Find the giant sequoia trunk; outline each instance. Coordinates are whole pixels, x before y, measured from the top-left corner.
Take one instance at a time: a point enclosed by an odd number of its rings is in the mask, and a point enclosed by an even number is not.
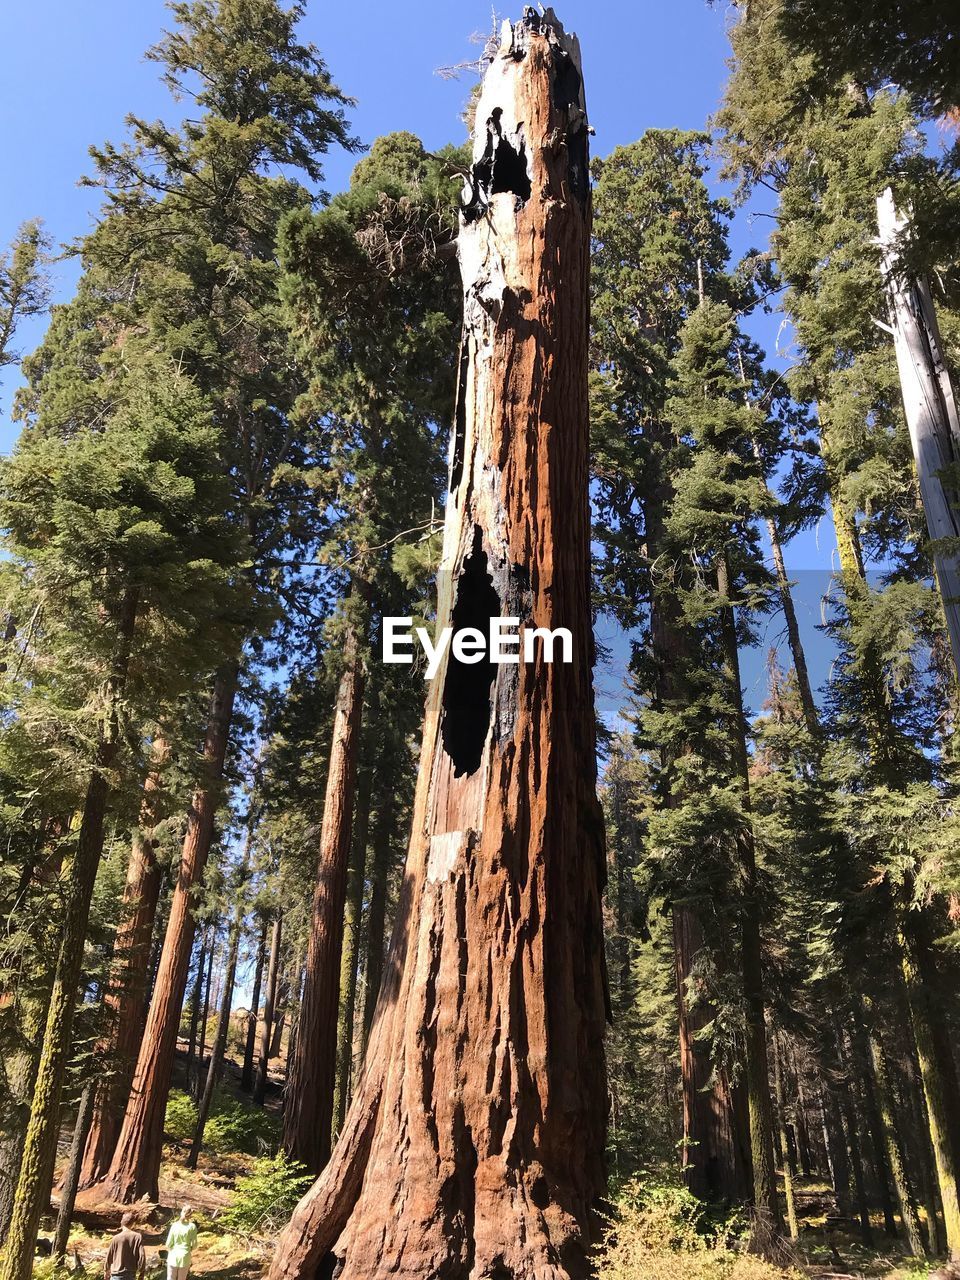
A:
[[[284,1147],[288,1156],[303,1163],[310,1172],[319,1173],[329,1157],[335,1092],[341,956],[348,869],[363,700],[366,612],[363,608],[363,622],[353,620],[348,635],[334,713],[317,871],[306,960],[306,971],[293,1054],[289,1064],[284,1106]]]
[[[162,874],[154,852],[153,835],[160,792],[160,773],[168,753],[167,743],[158,737],[153,744],[153,762],[144,782],[138,826],[133,836],[121,907],[121,918],[114,944],[110,978],[104,1000],[106,1027],[97,1048],[97,1059],[106,1066],[106,1072],[97,1082],[92,1102],[92,1121],[86,1141],[79,1181],[80,1188],[92,1185],[107,1173],[116,1146],[144,1024],[152,932],[159,899]]]
[[[146,1196],[157,1198],[165,1112],[173,1068],[182,1003],[188,975],[194,932],[193,893],[201,882],[212,837],[238,679],[237,663],[226,664],[215,680],[203,751],[204,779],[192,798],[177,880],[152,999],[133,1078],[131,1092],[113,1160],[101,1189],[118,1202],[128,1203]]]
[[[529,12],[520,24],[505,26],[477,105],[477,138],[459,244],[466,306],[461,378],[439,584],[438,625],[486,629],[492,616],[518,617],[525,627],[570,628],[574,661],[547,663],[541,643],[529,665],[465,664],[448,656],[429,692],[408,863],[365,1068],[334,1155],[280,1240],[270,1275],[275,1280],[324,1275],[332,1253],[342,1258],[342,1280],[494,1277],[553,1280],[587,1276],[593,1205],[603,1188],[606,1097],[603,1048],[605,1012],[601,895],[605,861],[596,779],[589,585],[587,315],[589,224],[586,130],[577,45],[549,12],[543,20]]]

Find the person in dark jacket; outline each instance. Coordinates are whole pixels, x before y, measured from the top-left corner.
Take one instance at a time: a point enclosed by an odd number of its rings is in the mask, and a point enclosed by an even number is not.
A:
[[[146,1259],[142,1235],[133,1229],[134,1215],[129,1212],[122,1214],[120,1232],[112,1239],[105,1260],[104,1274],[105,1280],[141,1280],[145,1273]]]

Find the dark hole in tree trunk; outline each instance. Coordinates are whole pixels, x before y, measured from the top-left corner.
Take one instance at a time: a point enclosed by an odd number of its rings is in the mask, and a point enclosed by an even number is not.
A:
[[[522,125],[518,128],[516,148],[503,134],[501,124],[502,108],[498,107],[493,109],[487,124],[487,138],[483,156],[473,165],[470,198],[461,206],[464,219],[469,223],[480,217],[493,194],[511,192],[516,196],[518,209],[530,198],[532,187],[528,170]]]
[[[455,777],[472,774],[479,768],[491,718],[491,687],[497,670],[487,650],[478,662],[468,663],[458,660],[452,651],[448,661],[443,697],[442,743],[453,763]],[[501,602],[487,569],[487,557],[482,545],[482,532],[475,526],[472,552],[464,561],[457,585],[457,593],[451,619],[454,635],[466,628],[475,628],[488,640],[490,619],[501,615]]]

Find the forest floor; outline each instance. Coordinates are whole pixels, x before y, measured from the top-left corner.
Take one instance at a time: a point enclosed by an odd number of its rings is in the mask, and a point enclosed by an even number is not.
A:
[[[219,1219],[233,1201],[236,1181],[252,1169],[255,1157],[238,1153],[202,1152],[197,1171],[186,1168],[189,1142],[171,1141],[165,1147],[158,1202],[139,1205],[137,1227],[143,1233],[148,1255],[148,1278],[165,1275],[164,1244],[168,1223],[183,1204],[191,1204],[200,1231],[190,1276],[221,1280],[260,1280],[265,1275],[274,1241],[230,1233]],[[853,1223],[839,1218],[827,1183],[813,1179],[799,1179],[796,1191],[801,1230],[794,1271],[784,1270],[783,1277],[802,1275],[818,1280],[923,1280],[928,1277],[959,1278],[901,1255],[893,1242],[883,1242],[883,1247],[866,1249],[860,1242]],[[80,1193],[70,1238],[68,1265],[75,1275],[101,1276],[108,1242],[119,1226],[120,1206],[98,1202],[92,1193]],[[700,1273],[692,1258],[676,1252],[658,1262],[655,1273],[679,1278]],[[247,1105],[239,1089],[239,1062],[228,1060],[223,1087],[226,1094]],[[280,1104],[279,1082],[274,1081],[265,1109],[277,1117]],[[39,1257],[34,1271],[37,1278],[49,1276],[50,1262]],[[181,1089],[187,1085],[183,1054],[174,1082]],[[53,1237],[53,1214],[43,1222],[43,1236]],[[877,1241],[883,1241],[881,1222],[874,1223]],[[63,1132],[62,1147],[64,1154],[71,1134]]]

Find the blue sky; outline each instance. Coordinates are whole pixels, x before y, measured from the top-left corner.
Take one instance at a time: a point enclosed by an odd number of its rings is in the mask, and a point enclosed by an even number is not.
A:
[[[90,167],[87,149],[93,143],[123,140],[125,113],[176,120],[179,110],[142,54],[170,20],[162,0],[8,0],[0,6],[0,41],[6,53],[0,115],[0,243],[7,243],[23,220],[40,214],[55,242],[67,242],[89,229],[98,207],[97,191],[76,186]],[[581,38],[594,153],[602,155],[653,127],[701,128],[717,104],[726,74],[728,6],[697,0],[569,0],[557,6],[560,17]],[[462,0],[420,0],[404,6],[382,0],[335,4],[309,0],[302,33],[319,46],[337,83],[358,101],[351,115],[354,131],[365,143],[384,132],[409,128],[431,149],[464,137],[460,115],[473,79],[444,80],[436,69],[478,57],[479,48],[469,37],[492,30],[491,6]],[[825,680],[831,651],[816,629],[834,548],[827,524],[798,538],[787,551],[788,567],[798,582],[798,606],[815,683]],[[744,683],[748,701],[756,709],[762,702],[765,655],[782,631],[782,619],[773,617],[757,650],[744,654]],[[617,642],[611,668],[597,672],[602,709],[608,720],[622,699],[624,645]],[[734,226],[733,249],[736,254],[765,240],[769,224],[745,211]],[[0,451],[8,450],[15,434],[8,410],[16,376],[9,372],[0,388]],[[346,183],[354,158],[332,153],[326,164],[326,187],[333,192]],[[75,262],[55,268],[55,297],[67,298],[77,275]],[[775,316],[757,332],[769,349],[775,348],[779,322]],[[41,337],[41,324],[22,331],[20,346],[28,349]],[[520,5],[500,13],[518,17]]]

